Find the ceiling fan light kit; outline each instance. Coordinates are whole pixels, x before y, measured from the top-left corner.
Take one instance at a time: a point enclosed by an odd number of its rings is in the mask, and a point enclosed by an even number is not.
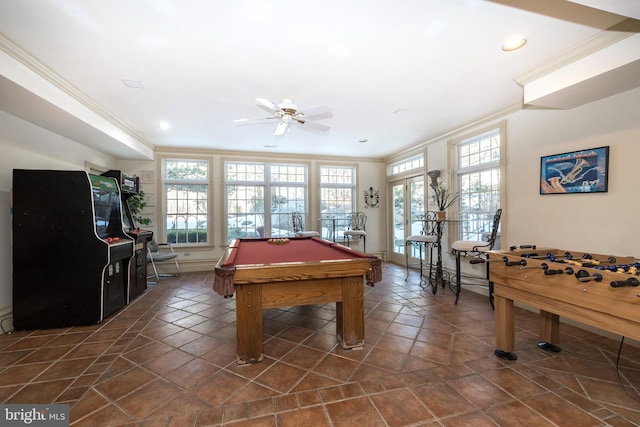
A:
[[[283,135],[290,127],[291,123],[301,124],[303,128],[308,128],[319,131],[327,131],[331,128],[323,124],[312,121],[313,116],[318,119],[331,117],[332,108],[327,105],[323,105],[300,111],[291,98],[283,98],[278,105],[265,98],[255,98],[258,103],[273,112],[273,116],[250,118],[241,118],[233,120],[235,123],[250,124],[268,123],[271,120],[279,120],[274,133],[275,136]]]

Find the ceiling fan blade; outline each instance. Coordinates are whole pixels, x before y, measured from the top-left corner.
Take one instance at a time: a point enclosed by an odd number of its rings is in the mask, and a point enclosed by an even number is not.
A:
[[[284,134],[286,132],[288,125],[288,121],[282,120],[277,126],[275,130],[274,135],[277,136]]]
[[[320,106],[314,107],[307,109],[301,111],[305,118],[309,118],[322,115],[329,115],[332,111],[333,110],[331,106],[326,105],[322,105]]]
[[[280,110],[280,108],[275,104],[269,100],[264,98],[256,98],[256,101],[262,105],[263,106],[275,112]]]
[[[301,123],[301,127],[306,129],[309,130],[313,130],[321,132],[325,132],[330,130],[330,127],[320,123],[312,121],[306,121]]]
[[[275,119],[279,119],[280,118],[275,116],[271,116],[269,117],[253,117],[243,118],[233,119],[234,123],[239,124],[253,124],[266,123],[271,120]]]

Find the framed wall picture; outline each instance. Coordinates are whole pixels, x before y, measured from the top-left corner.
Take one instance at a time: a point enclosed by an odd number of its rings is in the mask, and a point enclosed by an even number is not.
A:
[[[609,146],[601,147],[541,157],[540,194],[592,193],[608,191],[608,176]]]

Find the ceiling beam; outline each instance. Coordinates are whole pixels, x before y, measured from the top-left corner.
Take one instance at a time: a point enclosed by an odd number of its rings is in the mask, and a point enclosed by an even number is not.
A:
[[[120,159],[143,160],[154,160],[154,145],[130,128],[123,122],[95,103],[87,96],[64,80],[0,33],[0,91],[3,95],[0,99],[0,109],[84,145]]]

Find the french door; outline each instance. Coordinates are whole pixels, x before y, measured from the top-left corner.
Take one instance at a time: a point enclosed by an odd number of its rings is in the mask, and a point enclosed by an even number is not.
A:
[[[390,216],[391,222],[389,229],[392,230],[391,246],[390,251],[390,261],[402,264],[406,263],[405,252],[405,238],[411,235],[419,234],[422,224],[417,218],[420,215],[424,214],[425,204],[424,179],[424,175],[417,176],[392,182],[388,185],[392,201],[391,207],[392,211]],[[414,257],[414,253],[409,253],[410,257]]]

